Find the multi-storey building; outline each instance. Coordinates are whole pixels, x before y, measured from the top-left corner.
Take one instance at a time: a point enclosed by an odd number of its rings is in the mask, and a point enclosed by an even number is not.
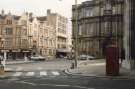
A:
[[[135,19],[134,21],[135,17],[135,6],[134,8],[135,4],[135,0],[123,0],[125,1],[124,5],[125,3],[124,14],[124,41],[125,55],[125,60],[123,60],[123,67],[124,67],[131,70],[135,70],[135,39],[134,41],[135,37]]]
[[[64,17],[55,13],[50,13],[50,10],[48,10],[47,16],[33,16],[33,14],[31,13],[25,12],[20,16],[12,15],[11,13],[7,14],[4,13],[4,11],[1,12],[0,17],[0,43],[1,53],[8,56],[5,56],[12,59],[20,58],[24,58],[26,56],[35,55],[39,55],[51,57],[55,57],[57,53],[62,53],[60,54],[66,55],[67,49],[68,48],[67,39],[67,18]]]
[[[32,53],[33,55],[37,54],[40,55],[38,54],[45,56],[52,56],[54,57],[56,53],[55,50],[56,52],[55,48],[56,50],[55,43],[55,32],[54,28],[50,25],[48,23],[46,16],[43,16],[39,17],[33,17],[33,20],[31,21],[31,25],[29,25],[32,30],[29,29],[29,34],[33,41],[30,43],[34,44],[32,46]]]
[[[68,47],[68,39],[67,41],[68,37],[67,39],[68,34],[67,31],[68,19],[67,18],[56,13],[51,13],[51,10],[47,10],[47,19],[50,25],[51,23],[54,28],[56,33],[55,35],[56,37],[56,52],[57,56],[63,56],[67,55],[67,52],[69,52],[68,49],[67,45]]]
[[[123,0],[90,0],[92,1],[88,1],[81,3],[83,4],[79,4],[77,8],[77,13],[76,15],[76,10],[75,5],[73,5],[72,10],[73,12],[72,19],[73,37],[73,42],[75,42],[74,40],[75,40],[76,22],[75,24],[76,19],[75,19],[77,15],[77,27],[78,27],[77,32],[77,41],[78,41],[77,45],[78,53],[79,55],[84,54],[92,55],[96,57],[103,57],[104,51],[105,46],[107,45],[109,40],[112,39],[117,39],[118,42],[120,46],[121,46],[123,34],[123,4],[124,6]]]
[[[28,55],[30,51],[29,52],[27,41],[28,43],[27,38],[27,29],[26,24],[27,26],[27,21],[26,21],[22,19],[23,17],[23,15],[21,16],[12,15],[10,12],[7,14],[6,15],[2,9],[2,13],[0,15],[0,42],[1,46],[0,44],[1,52],[3,54],[7,56],[4,56],[10,59],[15,59],[19,57],[21,58],[25,56],[23,55]]]

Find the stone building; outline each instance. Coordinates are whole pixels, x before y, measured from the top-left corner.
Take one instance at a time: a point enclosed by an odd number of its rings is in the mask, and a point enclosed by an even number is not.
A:
[[[135,27],[134,23],[135,25],[135,19],[134,21],[135,17],[135,6],[134,8],[135,4],[135,0],[125,0],[125,1],[124,5],[125,3],[124,14],[125,12],[124,17],[124,42],[125,56],[125,60],[123,60],[123,67],[124,67],[130,70],[135,70],[135,40],[134,42],[135,36]]]
[[[20,16],[12,15],[11,13],[5,14],[3,10],[2,11],[0,15],[0,45],[1,55],[7,55],[4,57],[7,57],[9,59],[22,59],[26,56],[35,55],[40,55],[50,57],[55,57],[57,53],[59,53],[64,56],[65,54],[66,56],[68,46],[70,46],[67,43],[68,40],[67,39],[67,18],[64,17],[56,13],[51,13],[49,9],[47,15],[48,16],[35,16],[31,13],[25,12]]]
[[[50,24],[54,27],[55,31],[56,35],[55,33],[56,39],[56,56],[58,57],[62,56],[60,57],[65,56],[66,56],[69,51],[68,48],[68,34],[67,29],[68,31],[67,27],[68,23],[68,19],[66,17],[59,15],[61,14],[55,13],[51,13],[51,11],[49,8],[47,11],[47,19],[49,23]]]
[[[24,14],[21,16],[12,15],[10,12],[7,14],[6,15],[2,9],[2,11],[0,15],[0,44],[1,54],[5,55],[6,58],[11,59],[22,58],[25,56],[23,55],[27,55],[31,52],[30,51],[28,48],[27,31],[27,20],[22,19],[25,17]]]
[[[30,43],[32,43],[31,47],[32,51],[32,54],[35,55],[40,55],[50,57],[54,57],[56,53],[56,51],[55,53],[56,49],[55,44],[56,44],[55,37],[55,30],[52,26],[48,24],[47,17],[45,16],[41,16],[39,17],[33,17],[33,20],[31,22],[29,26],[30,30],[29,28],[29,34],[31,38],[32,39]]]
[[[75,24],[76,19],[75,19],[77,15],[77,38],[78,42],[77,45],[78,53],[79,55],[84,54],[91,55],[97,57],[103,57],[104,53],[104,49],[107,45],[110,39],[117,39],[119,45],[121,46],[122,42],[123,34],[123,4],[124,6],[123,0],[94,0],[90,1],[86,1],[81,4],[78,5],[77,9],[77,13],[76,15],[76,10],[75,5],[73,5],[72,10],[72,23],[73,37],[73,42],[75,42],[74,40],[75,40],[76,22]]]

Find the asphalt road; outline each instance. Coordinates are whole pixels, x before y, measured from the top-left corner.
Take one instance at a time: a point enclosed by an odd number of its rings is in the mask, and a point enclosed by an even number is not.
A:
[[[66,74],[62,70],[70,66],[71,61],[65,60],[56,60],[54,61],[42,62],[26,64],[16,65],[10,65],[10,67],[14,68],[18,68],[18,71],[14,72],[8,74],[8,77],[4,78],[0,78],[0,89],[135,89],[135,80],[129,79],[118,79],[100,78],[90,77],[78,76],[74,76]],[[20,71],[19,69],[20,67]],[[41,68],[38,68],[39,67]]]
[[[62,75],[61,76],[57,76],[43,77],[21,77],[2,79],[0,81],[0,89],[135,89],[135,80],[115,79],[98,78],[87,77],[79,76]]]

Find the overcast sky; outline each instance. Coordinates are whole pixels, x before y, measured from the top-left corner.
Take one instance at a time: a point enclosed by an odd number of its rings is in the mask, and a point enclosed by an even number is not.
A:
[[[71,23],[72,9],[72,5],[76,4],[75,3],[75,0],[0,0],[0,10],[3,10],[1,9],[5,10],[5,13],[8,13],[10,11],[12,14],[21,15],[22,13],[27,11],[28,12],[33,12],[33,14],[37,16],[41,16],[46,15],[46,11],[47,9],[51,9],[52,12],[55,12],[61,14],[63,16],[67,17],[69,22],[68,25],[68,30],[70,34],[71,32]],[[78,0],[78,4],[79,4],[84,1],[90,1],[88,0]]]
[[[68,17],[66,18],[71,18],[71,12],[72,14],[71,10],[72,6],[75,2],[75,0],[0,0],[0,7],[1,11],[3,8],[7,14],[10,10],[11,12],[11,13],[19,15],[25,11],[32,12],[35,14],[33,15],[46,15],[46,11],[47,9],[51,9],[53,11],[51,12],[56,12],[62,14],[62,15]],[[84,1],[87,1],[85,0],[78,0],[78,3],[80,3]]]

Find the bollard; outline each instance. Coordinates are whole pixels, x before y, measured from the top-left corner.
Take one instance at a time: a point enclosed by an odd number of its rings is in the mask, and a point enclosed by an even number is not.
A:
[[[74,69],[75,66],[74,63],[72,63],[70,68],[73,69]]]

